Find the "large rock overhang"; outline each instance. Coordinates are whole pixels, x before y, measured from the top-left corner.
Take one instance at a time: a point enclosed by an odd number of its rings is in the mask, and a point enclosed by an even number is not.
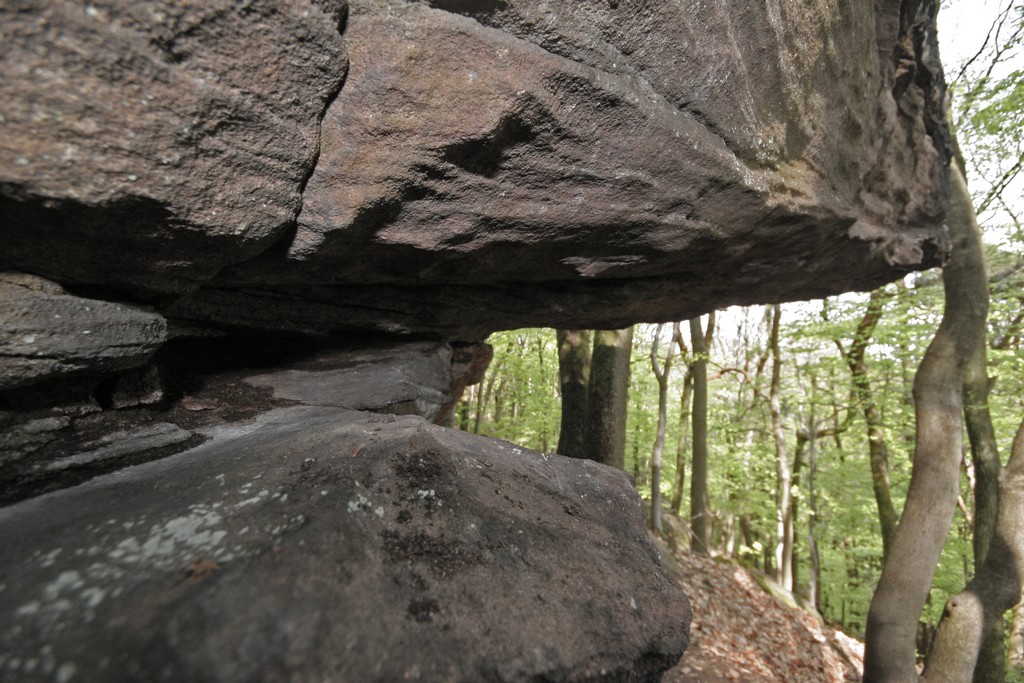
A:
[[[949,138],[942,114],[945,87],[935,45],[934,2],[868,2],[799,6],[782,2],[686,2],[370,0],[339,2],[256,3],[244,14],[225,1],[193,10],[174,3],[26,3],[4,7],[4,61],[15,78],[4,79],[0,187],[5,247],[0,267],[48,277],[76,294],[148,302],[179,326],[310,333],[369,330],[470,340],[497,329],[531,325],[610,327],[634,322],[680,319],[724,305],[810,298],[873,286],[942,262],[948,249],[943,227]]]

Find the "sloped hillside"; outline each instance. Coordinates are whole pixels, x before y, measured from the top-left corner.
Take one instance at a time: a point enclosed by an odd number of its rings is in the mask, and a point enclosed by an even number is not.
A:
[[[723,683],[727,681],[810,683],[841,683],[861,681],[863,644],[826,625],[822,620],[799,608],[785,605],[763,589],[755,576],[747,570],[728,562],[698,556],[679,549],[671,557],[678,565],[670,568],[679,578],[691,602],[693,613],[690,645],[681,662],[664,676],[665,683]]]

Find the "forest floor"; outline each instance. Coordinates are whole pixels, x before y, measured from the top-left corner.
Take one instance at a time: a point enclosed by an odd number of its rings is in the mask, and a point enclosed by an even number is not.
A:
[[[692,606],[691,644],[678,665],[664,675],[664,683],[776,682],[841,683],[861,680],[863,665],[863,645],[826,624],[818,617],[792,604],[788,605],[765,590],[754,574],[732,563],[694,555],[680,549],[672,554],[679,566],[678,575]]]

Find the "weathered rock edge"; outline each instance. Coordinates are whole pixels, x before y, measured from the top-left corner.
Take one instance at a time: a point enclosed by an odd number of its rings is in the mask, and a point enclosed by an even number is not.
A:
[[[623,472],[589,462],[573,461],[430,425],[419,418],[371,415],[332,408],[299,406],[277,409],[248,424],[213,428],[211,441],[182,454],[129,469],[0,510],[0,540],[6,548],[0,576],[0,670],[19,680],[388,681],[409,679],[467,681],[653,681],[677,660],[688,642],[689,608],[677,582],[666,574],[644,528],[638,497]]]

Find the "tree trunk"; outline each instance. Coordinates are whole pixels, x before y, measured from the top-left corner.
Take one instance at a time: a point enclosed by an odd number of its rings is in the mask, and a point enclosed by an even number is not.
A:
[[[808,482],[808,546],[810,558],[810,569],[808,591],[808,597],[814,609],[818,611],[820,604],[820,577],[821,567],[816,535],[816,523],[818,511],[815,484],[815,480],[817,472],[817,443],[816,434],[812,430],[809,447]]]
[[[975,665],[987,633],[991,632],[993,622],[1002,621],[1003,614],[1020,601],[1024,572],[1024,421],[1015,437],[1009,462],[999,477],[999,498],[996,525],[983,565],[963,591],[948,601],[931,651],[926,662],[925,676],[928,683],[952,683],[970,680],[975,672]],[[998,659],[1004,660],[1001,647]]]
[[[964,390],[964,417],[971,448],[974,477],[973,545],[975,574],[981,573],[995,529],[999,499],[999,480],[1001,465],[996,439],[988,404],[990,381],[987,372],[987,345],[981,344],[972,356],[965,371]],[[1006,677],[1005,632],[1003,619],[990,620],[974,674],[974,683],[1001,683]]]
[[[771,307],[772,315],[769,341],[772,358],[772,366],[769,397],[773,439],[775,444],[776,462],[776,538],[775,557],[776,581],[787,590],[793,591],[792,551],[794,538],[793,529],[792,506],[792,478],[786,446],[781,406],[781,356],[779,342],[779,331],[781,312],[781,307],[777,303]]]
[[[883,561],[888,557],[899,519],[891,498],[888,463],[889,457],[881,413],[872,395],[865,357],[866,350],[889,296],[883,287],[872,292],[864,315],[858,326],[851,348],[845,355],[851,373],[855,396],[863,412],[867,429],[870,467],[883,544]]]
[[[680,514],[683,497],[687,459],[689,451],[689,436],[691,424],[691,408],[693,392],[693,379],[692,366],[686,365],[683,387],[680,403],[680,421],[679,425],[680,431],[677,449],[676,479],[671,506],[676,515]]]
[[[633,327],[620,330],[595,330],[587,404],[586,436],[584,442],[585,457],[624,470],[625,456],[625,438],[629,375],[629,363],[632,341]]]
[[[694,386],[693,391],[692,454],[690,500],[691,552],[708,555],[710,542],[710,512],[707,477],[708,473],[708,457],[707,426],[708,408],[707,385],[708,343],[699,317],[689,320],[692,350],[694,355],[693,370]],[[713,328],[713,318],[709,318],[708,331]]]
[[[591,361],[590,334],[589,330],[556,330],[556,338],[558,347],[559,373],[561,392],[561,420],[557,453],[574,458],[586,458],[584,446],[587,412],[587,395]]]
[[[652,528],[660,534],[662,533],[661,512],[661,469],[667,423],[667,405],[668,383],[674,351],[674,345],[670,342],[664,362],[661,366],[658,353],[660,338],[664,325],[658,325],[652,347],[650,356],[653,372],[658,383],[658,397],[659,401],[657,429],[655,443],[652,449],[651,468],[651,492]]]
[[[984,341],[988,294],[978,230],[962,173],[954,164],[950,170],[951,206],[947,217],[952,243],[951,260],[942,274],[946,291],[944,317],[916,373],[913,391],[916,415],[916,446],[911,480],[902,515],[869,610],[865,640],[865,681],[916,682],[915,639],[919,615],[926,600],[958,498],[963,429],[962,418],[964,369],[976,346]]]
[[[673,340],[681,357],[685,362],[683,388],[680,403],[679,438],[677,445],[676,479],[671,504],[672,509],[676,515],[680,514],[685,482],[686,462],[689,446],[688,438],[691,419],[691,407],[693,388],[692,360],[688,359],[688,351],[678,322],[673,327]]]
[[[1020,674],[1020,678],[1024,679],[1024,599],[1014,607],[1010,632],[1008,640],[1008,655],[1007,659],[1009,667]]]

